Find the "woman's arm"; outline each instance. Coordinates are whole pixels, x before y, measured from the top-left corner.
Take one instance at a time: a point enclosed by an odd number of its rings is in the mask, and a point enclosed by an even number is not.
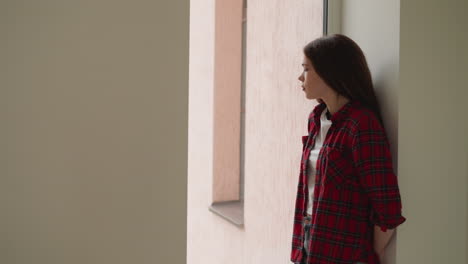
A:
[[[388,229],[384,232],[381,228],[380,226],[375,225],[374,228],[374,249],[378,256],[379,256],[381,263],[385,250],[385,249],[394,233],[394,229]]]
[[[392,157],[384,129],[378,119],[373,115],[361,115],[363,116],[359,121],[355,130],[351,145],[352,153],[352,159],[357,169],[359,182],[370,202],[369,222],[374,225],[374,242],[373,240],[374,251],[382,258],[386,247],[394,232],[394,229],[406,220],[401,214],[402,207],[397,178],[393,170]]]

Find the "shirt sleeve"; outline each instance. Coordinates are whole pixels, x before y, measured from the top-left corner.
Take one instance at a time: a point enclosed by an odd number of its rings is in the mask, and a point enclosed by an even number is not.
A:
[[[393,171],[392,159],[387,138],[383,127],[375,116],[367,116],[358,122],[357,128],[354,134],[352,145],[352,153],[353,161],[358,171],[359,181],[369,198],[371,205],[370,220],[373,224],[378,226],[384,231],[395,228],[406,220],[401,214],[402,208],[397,178]]]

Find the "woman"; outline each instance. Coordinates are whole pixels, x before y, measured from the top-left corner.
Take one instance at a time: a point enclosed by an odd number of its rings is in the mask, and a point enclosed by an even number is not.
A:
[[[332,263],[357,263],[378,264],[384,254],[384,250],[396,227],[406,220],[401,214],[401,203],[397,179],[393,171],[390,151],[373,86],[371,77],[364,54],[355,42],[343,35],[333,35],[316,39],[304,47],[303,72],[299,77],[306,99],[316,99],[319,103],[309,115],[308,126],[308,135],[303,137],[303,149],[295,209],[291,259],[293,263],[327,264]]]

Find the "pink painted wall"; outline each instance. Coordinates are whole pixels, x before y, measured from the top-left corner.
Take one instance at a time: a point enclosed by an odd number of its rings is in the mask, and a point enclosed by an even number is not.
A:
[[[301,136],[306,134],[306,119],[316,102],[305,100],[297,79],[302,69],[302,47],[311,40],[322,34],[322,0],[296,0],[249,0],[247,20],[247,55],[245,143],[244,228],[237,227],[209,211],[208,208],[212,201],[213,133],[213,119],[214,35],[214,0],[191,0],[189,123],[188,188],[187,264],[228,263],[236,264],[261,263],[289,263],[293,214],[301,147]]]
[[[224,1],[218,0],[215,6],[215,28],[214,87],[216,87],[213,96],[214,109],[213,118],[213,163],[213,202],[231,201],[239,199],[240,169],[240,155],[241,93],[242,46],[242,22],[243,0],[236,0]]]

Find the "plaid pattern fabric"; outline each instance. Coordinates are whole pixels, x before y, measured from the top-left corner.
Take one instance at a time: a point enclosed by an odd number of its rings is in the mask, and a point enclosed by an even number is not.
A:
[[[315,143],[315,139],[320,127],[320,115],[326,107],[324,103],[317,105],[309,116],[308,129],[309,135],[302,137],[303,147],[295,209],[292,242],[291,261],[295,263],[322,264],[331,264],[364,262],[370,264],[379,264],[378,256],[373,249],[373,233],[374,225],[380,226],[383,231],[395,228],[406,220],[401,214],[401,203],[397,179],[393,171],[390,151],[385,132],[376,115],[357,101],[350,101],[331,117],[332,124],[319,154],[316,169],[315,189],[313,197],[313,207],[308,248],[303,253],[304,237],[304,229],[302,223],[307,208],[308,196],[307,167],[309,154]]]

